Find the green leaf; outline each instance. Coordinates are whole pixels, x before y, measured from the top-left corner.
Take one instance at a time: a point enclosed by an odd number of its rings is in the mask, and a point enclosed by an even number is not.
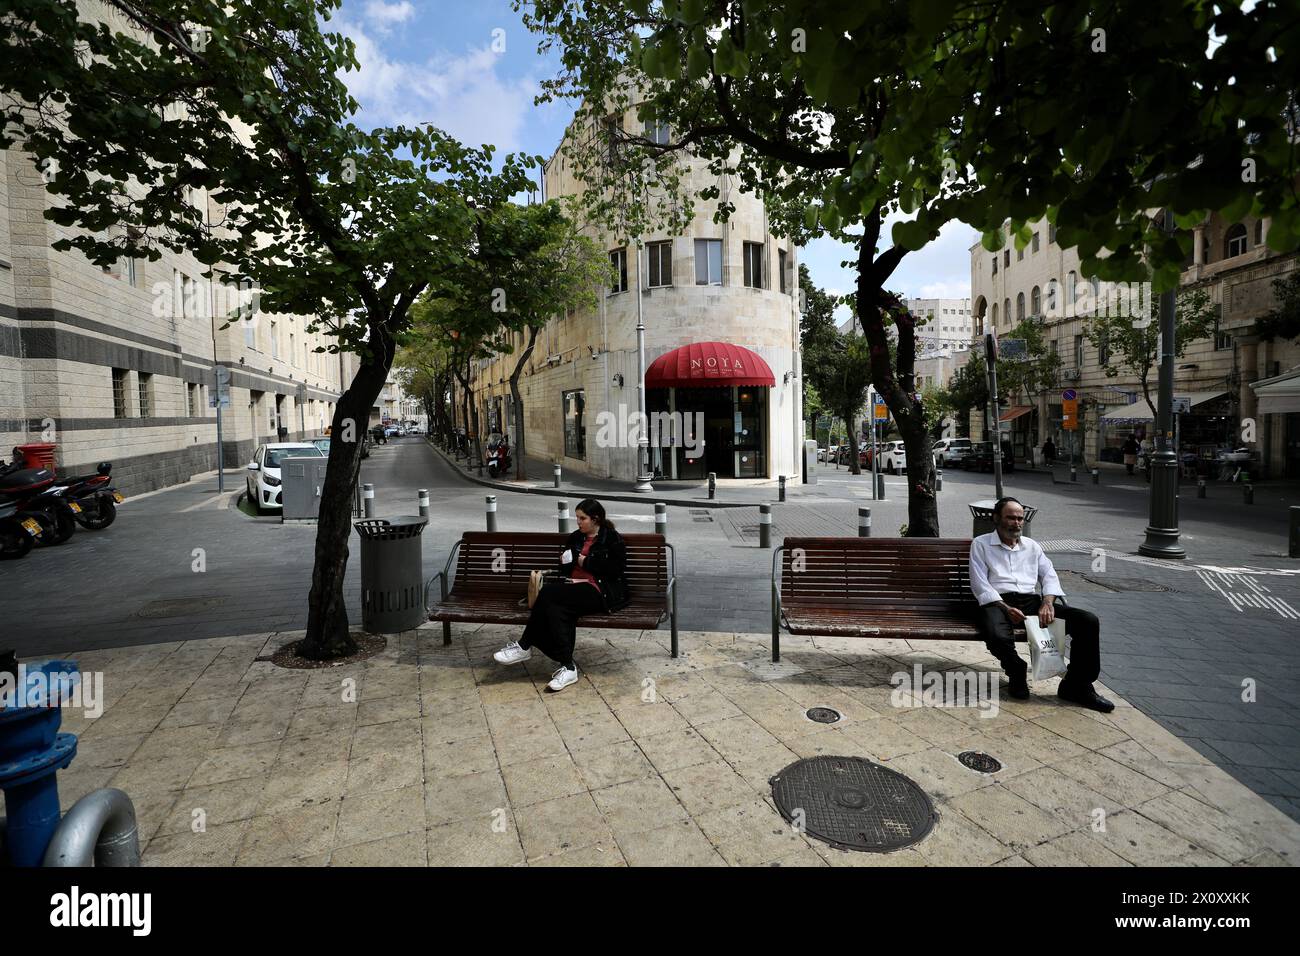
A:
[[[705,77],[710,73],[711,61],[708,50],[692,44],[688,50],[687,61],[687,75],[692,80],[698,80]]]
[[[924,247],[929,240],[929,233],[923,224],[916,220],[895,223],[892,230],[893,243],[909,251],[916,251]]]
[[[1003,247],[1005,243],[1005,239],[1004,230],[1000,227],[993,230],[983,232],[981,238],[981,244],[987,251],[994,252],[1000,251]]]

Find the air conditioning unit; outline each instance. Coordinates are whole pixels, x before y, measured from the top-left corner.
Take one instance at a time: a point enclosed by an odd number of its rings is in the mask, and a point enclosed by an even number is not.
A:
[[[1079,381],[1081,377],[1081,371],[1075,367],[1071,369],[1064,370],[1062,374],[1064,379],[1070,381]]]

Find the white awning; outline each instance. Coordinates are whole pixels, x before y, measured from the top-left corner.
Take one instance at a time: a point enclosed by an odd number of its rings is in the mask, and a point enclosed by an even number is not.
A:
[[[1249,386],[1254,390],[1258,399],[1257,414],[1284,414],[1300,412],[1300,367],[1285,374],[1253,383]]]
[[[1101,422],[1111,424],[1135,424],[1152,423],[1154,419],[1151,408],[1144,398],[1128,405],[1108,407],[1100,418]],[[1175,398],[1189,397],[1191,408],[1217,399],[1228,394],[1225,390],[1175,394]]]

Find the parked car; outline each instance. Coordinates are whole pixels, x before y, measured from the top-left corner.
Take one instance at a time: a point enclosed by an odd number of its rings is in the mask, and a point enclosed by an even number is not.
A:
[[[899,440],[884,443],[880,455],[880,470],[894,474],[905,474],[907,468],[904,442]]]
[[[822,462],[827,461],[827,448],[823,446],[819,446],[817,450],[817,461]]]
[[[316,446],[323,456],[329,457],[331,437],[318,437],[310,440],[310,443]]]
[[[952,438],[936,441],[932,447],[935,459],[936,467],[960,467],[962,460],[970,454],[972,443],[969,438]]]
[[[968,470],[973,470],[983,472],[993,472],[993,446],[991,442],[978,442],[972,444],[972,451],[963,461],[962,466]],[[1011,470],[1012,461],[1003,448],[1002,466],[1005,471]]]
[[[826,450],[826,455],[824,460],[828,463],[834,463],[838,460],[840,445],[829,445]]]
[[[257,512],[282,507],[281,490],[281,464],[285,457],[324,457],[316,444],[303,443],[276,443],[259,446],[247,467],[246,486],[248,498]]]

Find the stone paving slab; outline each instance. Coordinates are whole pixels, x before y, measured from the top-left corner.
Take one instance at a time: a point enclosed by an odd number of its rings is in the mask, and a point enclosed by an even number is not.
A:
[[[283,670],[256,658],[300,636],[297,631],[108,649],[68,655],[104,675],[107,707],[96,720],[68,710],[63,729],[80,735],[78,757],[58,778],[63,808],[98,786],[121,786],[136,804],[145,865],[978,866],[1294,865],[1300,858],[1300,826],[1123,699],[1109,716],[1070,707],[1054,698],[1055,681],[1035,683],[1031,701],[994,698],[981,707],[932,707],[890,685],[892,673],[967,668],[998,673],[979,644],[786,638],[784,664],[773,669],[763,633],[683,632],[684,657],[673,662],[661,631],[579,631],[580,682],[557,696],[544,690],[551,662],[538,658],[512,669],[494,664],[490,652],[517,635],[517,627],[456,625],[447,648],[436,625],[394,636],[383,654],[365,662],[315,671]],[[866,757],[907,775],[932,797],[939,819],[929,836],[911,848],[885,854],[842,852],[790,828],[773,805],[768,779],[797,758],[822,754]],[[963,750],[982,750],[1003,761],[993,776],[970,771],[955,759]],[[812,704],[832,705],[845,716],[837,725],[816,724],[803,715]]]

